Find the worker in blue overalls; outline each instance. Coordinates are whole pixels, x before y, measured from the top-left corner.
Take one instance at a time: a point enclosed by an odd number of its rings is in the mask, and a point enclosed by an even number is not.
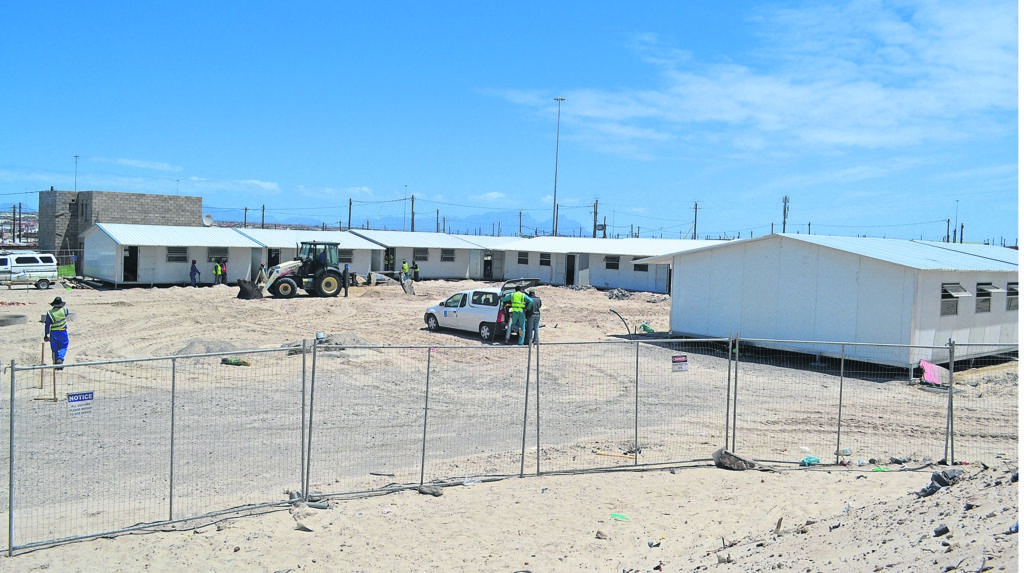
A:
[[[61,297],[56,297],[51,303],[51,308],[46,314],[45,321],[44,342],[48,341],[50,343],[54,364],[63,364],[69,344],[67,325],[69,313],[65,303]]]

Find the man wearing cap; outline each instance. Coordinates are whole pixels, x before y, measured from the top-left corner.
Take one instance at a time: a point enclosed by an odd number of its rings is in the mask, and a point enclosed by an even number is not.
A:
[[[65,303],[62,298],[58,296],[51,303],[51,308],[46,314],[45,321],[44,342],[48,341],[50,343],[54,364],[63,364],[69,344],[67,329],[68,311]]]
[[[540,311],[542,304],[541,298],[536,293],[534,289],[529,289],[527,295],[533,303],[526,309],[526,333],[525,340],[526,344],[539,344],[539,329]]]

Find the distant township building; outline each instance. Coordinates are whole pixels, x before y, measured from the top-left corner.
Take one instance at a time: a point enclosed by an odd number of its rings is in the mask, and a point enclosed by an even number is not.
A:
[[[65,256],[76,255],[80,260],[83,246],[80,235],[95,223],[114,223],[177,226],[203,226],[202,197],[96,191],[63,191],[52,188],[48,191],[39,191],[39,250]]]

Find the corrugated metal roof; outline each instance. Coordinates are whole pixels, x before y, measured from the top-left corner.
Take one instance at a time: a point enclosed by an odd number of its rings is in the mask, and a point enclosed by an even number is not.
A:
[[[452,236],[466,241],[484,249],[491,250],[504,250],[504,246],[511,242],[522,240],[518,237],[500,236],[499,237],[483,235],[471,235],[453,234]]]
[[[481,249],[481,246],[462,239],[458,236],[442,233],[375,230],[353,229],[349,232],[389,248],[399,247],[408,248],[441,248],[464,249]]]
[[[900,265],[923,270],[1012,271],[1016,271],[1018,267],[1018,251],[1004,247],[896,239],[786,234],[781,237],[806,242]]]
[[[257,229],[247,228],[243,229],[236,228],[233,230],[246,236],[268,248],[293,248],[302,241],[338,242],[343,249],[358,249],[383,250],[381,246],[347,231],[333,231],[282,229]]]
[[[612,239],[545,236],[519,240],[501,245],[502,250],[515,251],[525,251],[551,253],[581,253],[646,257],[679,252],[720,244],[723,241],[713,240],[690,240],[643,238]]]
[[[230,228],[123,224],[111,223],[97,223],[82,233],[83,236],[100,230],[110,237],[116,244],[134,246],[183,246],[243,247],[256,248],[261,247],[258,243]]]
[[[723,248],[764,240],[795,240],[921,270],[996,271],[1018,271],[1018,250],[988,245],[964,244],[898,239],[787,234],[775,234],[749,239],[731,241],[717,246]],[[673,256],[688,251],[678,251],[646,262],[669,262]]]

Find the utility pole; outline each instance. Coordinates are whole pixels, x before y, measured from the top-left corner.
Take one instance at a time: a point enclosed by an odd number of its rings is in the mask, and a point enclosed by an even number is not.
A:
[[[519,235],[521,238],[522,234],[522,212],[520,209],[519,214]]]
[[[436,213],[435,232],[440,232],[440,222],[439,209],[436,209]]]
[[[261,208],[261,229],[265,229],[265,203]]]
[[[244,208],[243,221],[243,229],[246,228],[247,224],[247,214],[248,208],[246,207]]]
[[[592,237],[596,239],[597,228],[598,222],[597,224],[598,218],[598,201],[599,200],[595,199],[594,209],[593,226],[593,232]]]
[[[77,194],[77,179],[78,163],[79,155],[75,154],[77,155],[74,155],[75,161],[75,171],[74,186],[74,190]]]
[[[601,238],[607,238],[607,219],[606,215],[603,219],[603,237]]]
[[[698,205],[695,201],[694,208],[694,219],[692,239],[695,240],[697,236],[697,217]]]
[[[411,206],[410,211],[411,219],[411,224],[410,231],[415,232],[415,198],[413,194],[411,197]]]
[[[20,244],[23,239],[23,219],[22,204],[20,201],[18,204],[18,219],[17,217],[18,225],[17,224],[18,231],[18,240]]]
[[[783,220],[782,233],[785,234],[786,230],[786,224],[788,216],[790,199],[789,199],[788,195],[783,197]]]
[[[557,236],[558,232],[557,193],[558,165],[559,138],[560,132],[560,107],[565,98],[559,97],[553,98],[558,104],[558,111],[556,127],[556,146],[555,169],[554,186],[553,201],[554,207],[553,211],[552,236]]]
[[[348,229],[351,229],[352,213],[352,206],[353,202],[351,198],[349,199],[348,218]]]

